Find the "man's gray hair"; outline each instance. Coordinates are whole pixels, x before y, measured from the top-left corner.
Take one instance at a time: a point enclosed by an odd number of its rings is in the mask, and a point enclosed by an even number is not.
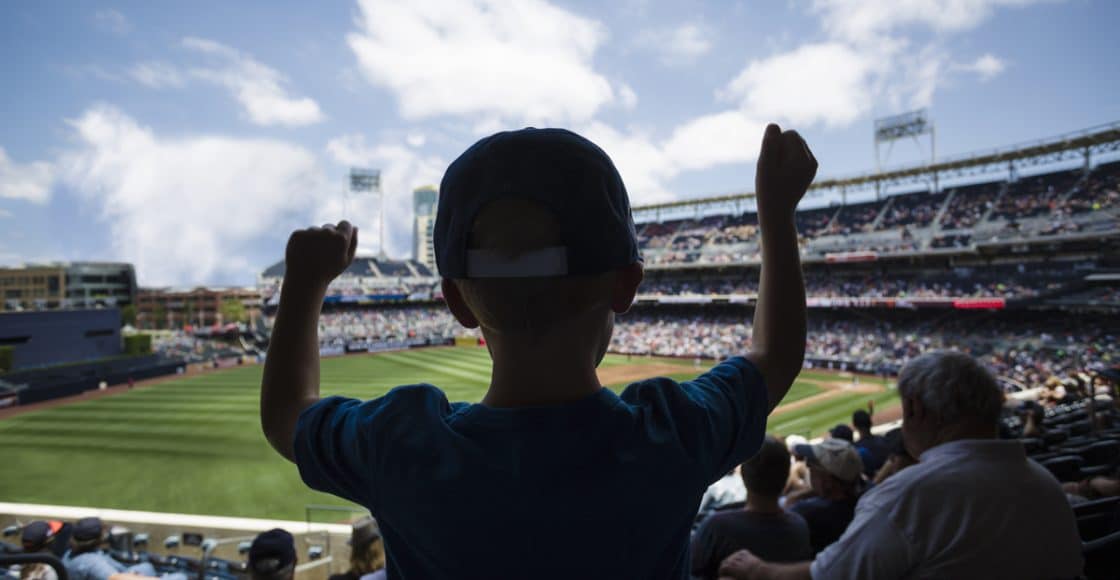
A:
[[[1003,401],[1002,392],[990,371],[969,355],[954,351],[936,351],[921,356],[908,363],[901,371],[898,384],[899,394],[904,398],[915,398],[920,400],[926,411],[940,418],[943,423],[952,424],[967,419],[977,420],[994,424],[998,421]]]

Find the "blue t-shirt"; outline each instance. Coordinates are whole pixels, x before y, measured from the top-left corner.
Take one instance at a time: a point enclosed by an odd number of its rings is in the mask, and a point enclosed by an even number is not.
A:
[[[492,408],[479,404],[449,403],[441,389],[425,384],[397,387],[381,398],[365,402],[341,397],[325,398],[301,413],[293,444],[301,477],[310,487],[365,505],[378,521],[385,543],[390,578],[683,578],[687,576],[689,535],[699,502],[707,486],[756,452],[764,435],[769,398],[760,373],[748,360],[735,356],[694,380],[680,383],[663,377],[633,383],[619,396],[605,388],[574,403],[536,408]]]

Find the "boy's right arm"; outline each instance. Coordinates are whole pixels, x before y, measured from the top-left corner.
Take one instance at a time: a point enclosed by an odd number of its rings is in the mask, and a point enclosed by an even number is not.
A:
[[[297,422],[301,412],[319,400],[319,359],[318,318],[329,283],[350,265],[355,255],[357,244],[357,229],[343,220],[336,226],[327,225],[321,228],[311,228],[294,232],[289,240],[285,257],[285,274],[279,306],[264,367],[260,403],[260,416],[263,432],[275,450],[290,461],[295,461],[293,439]]]
[[[804,140],[794,131],[783,132],[776,124],[767,126],[758,160],[756,175],[756,196],[761,237],[761,263],[760,285],[753,325],[753,346],[747,357],[761,371],[768,393],[770,411],[779,404],[801,370],[804,357],[806,334],[806,303],[795,220],[795,208],[816,175],[817,162]]]

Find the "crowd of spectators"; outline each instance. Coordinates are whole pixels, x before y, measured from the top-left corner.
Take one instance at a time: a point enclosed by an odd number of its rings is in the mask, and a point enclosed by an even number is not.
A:
[[[1105,320],[1088,317],[1060,317],[1047,321],[1008,316],[996,319],[959,316],[947,321],[939,318],[876,319],[816,311],[810,314],[806,353],[809,364],[820,366],[835,364],[836,368],[856,368],[871,372],[895,372],[915,357],[932,350],[951,349],[972,353],[1000,375],[1024,387],[1039,387],[1052,377],[1064,380],[1073,378],[1083,371],[1099,369],[1120,361],[1120,333]],[[730,312],[651,312],[644,310],[618,317],[610,346],[612,352],[636,355],[721,358],[748,351],[751,343],[751,321],[747,315]]]
[[[3,543],[1,553],[40,554],[61,564],[70,580],[134,580],[144,578],[160,578],[164,580],[185,580],[204,576],[209,580],[294,580],[299,557],[295,537],[285,529],[275,528],[261,533],[238,549],[245,561],[233,561],[211,556],[207,562],[193,558],[152,553],[147,548],[147,534],[136,534],[120,525],[107,528],[99,517],[84,517],[72,523],[56,520],[37,520],[9,528],[20,535],[20,546]],[[349,544],[350,564],[346,572],[329,576],[331,580],[385,580],[385,552],[380,530],[372,517],[366,516],[353,523]],[[52,566],[46,563],[31,563],[0,570],[0,580],[55,580],[59,577]],[[168,549],[178,548],[181,541],[174,535],[164,543]],[[322,545],[308,550],[308,560],[321,557]]]
[[[462,327],[453,317],[446,307],[441,304],[426,306],[406,306],[369,309],[339,309],[323,312],[319,319],[319,336],[321,345],[344,346],[352,341],[403,341],[411,339],[440,339],[469,334],[470,330]]]
[[[885,203],[878,201],[841,206],[831,225],[825,233],[836,235],[848,235],[870,231],[874,222],[882,209]]]
[[[925,228],[933,221],[945,200],[945,196],[921,192],[908,194],[898,195],[893,200],[879,224],[879,229],[891,229],[904,226],[912,228]]]
[[[811,444],[799,435],[788,436],[784,445],[770,436],[755,457],[738,468],[747,499],[698,516],[700,523],[692,538],[692,575],[697,578],[764,578],[1033,577],[1116,577],[1115,533],[1118,529],[1120,423],[1114,398],[1117,373],[1108,376],[1109,386],[1092,393],[1078,393],[1073,403],[1041,413],[1024,424],[1018,420],[1019,402],[1005,400],[992,374],[970,356],[941,350],[925,354],[904,368],[897,384],[903,407],[902,427],[875,436],[870,412],[861,409],[852,414],[852,425],[839,424],[824,439]]]
[[[807,296],[811,298],[894,298],[901,299],[994,297],[1008,299],[1030,298],[1061,287],[1064,281],[1050,277],[1035,276],[949,277],[913,276],[839,275],[811,270],[805,276]],[[639,289],[639,295],[659,296],[756,294],[758,290],[758,279],[744,277],[735,279],[719,278],[702,279],[670,278],[647,280]]]
[[[803,210],[796,213],[797,228],[806,253],[866,251],[888,252],[919,251],[926,247],[934,249],[967,248],[983,233],[984,239],[1049,236],[1083,231],[1075,215],[1098,210],[1120,207],[1120,162],[1099,166],[1086,178],[1079,169],[1028,177],[1012,182],[994,182],[955,187],[938,194],[923,192],[900,194],[883,200]],[[732,263],[758,259],[758,230],[756,213],[733,214],[641,224],[639,228],[639,242],[646,255],[646,264]],[[990,232],[971,231],[986,220],[995,220],[996,228]],[[944,233],[929,229],[941,212],[938,225]],[[882,234],[900,230],[901,236],[895,240]],[[1021,226],[1024,220],[1032,223],[1029,228]]]
[[[1071,170],[1023,178],[1010,184],[1007,191],[1000,199],[992,211],[991,219],[1017,220],[1045,215],[1060,210],[1063,196],[1071,190],[1081,177],[1081,170]]]
[[[947,192],[953,196],[941,217],[940,224],[941,228],[947,230],[956,230],[972,228],[987,215],[1005,184],[1004,182],[992,182],[994,183],[977,184],[956,188]]]

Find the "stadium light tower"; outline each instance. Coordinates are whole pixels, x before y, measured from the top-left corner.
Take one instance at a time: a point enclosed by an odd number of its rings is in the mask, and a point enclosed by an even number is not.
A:
[[[898,115],[877,119],[874,123],[874,139],[876,166],[876,173],[881,173],[884,162],[888,160],[895,142],[901,139],[911,138],[922,151],[922,143],[920,137],[928,134],[930,143],[929,165],[933,166],[936,162],[936,145],[934,124],[929,118],[926,109],[920,109]],[[933,171],[933,192],[938,191],[938,177],[936,171]],[[881,182],[876,181],[876,199],[881,197]],[[885,156],[881,150],[884,142],[887,146]]]
[[[381,189],[380,171],[375,169],[361,168],[351,168],[349,173],[348,190],[348,195],[358,195],[369,194],[377,197],[379,226],[379,256],[385,257],[384,231],[385,227],[384,210],[384,195]]]

